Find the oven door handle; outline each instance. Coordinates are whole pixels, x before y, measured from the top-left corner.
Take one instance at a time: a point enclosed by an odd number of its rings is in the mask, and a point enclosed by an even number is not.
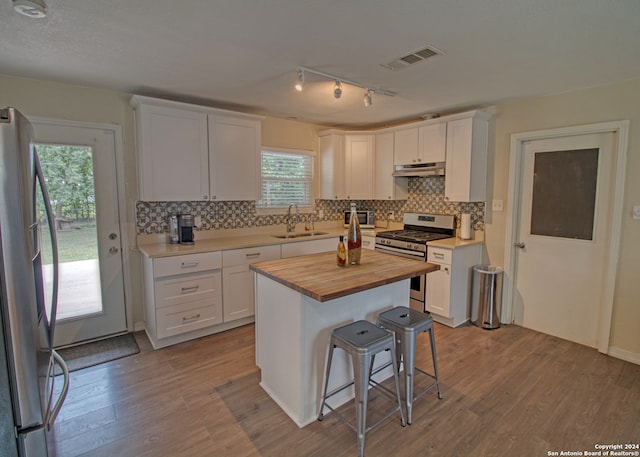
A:
[[[419,251],[409,251],[404,249],[385,246],[376,245],[375,248],[376,251],[385,252],[410,258],[422,260],[426,259],[426,253]]]

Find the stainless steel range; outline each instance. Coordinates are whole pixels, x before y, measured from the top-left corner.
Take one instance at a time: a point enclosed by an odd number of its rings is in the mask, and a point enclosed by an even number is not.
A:
[[[455,237],[455,217],[451,215],[434,215],[419,213],[405,213],[403,219],[404,229],[381,232],[376,234],[375,250],[395,255],[423,260],[427,260],[427,242],[442,239]],[[422,275],[411,279],[411,288],[410,292],[411,302],[411,307],[420,311],[425,312],[426,276]]]

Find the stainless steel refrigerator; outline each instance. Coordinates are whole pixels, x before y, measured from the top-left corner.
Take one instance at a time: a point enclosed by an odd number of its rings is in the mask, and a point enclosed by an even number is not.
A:
[[[58,258],[54,219],[33,139],[32,127],[25,117],[13,108],[0,109],[0,316],[1,320],[0,331],[0,456],[40,457],[47,456],[47,432],[57,415],[68,390],[68,370],[64,361],[53,348],[55,321],[57,306]],[[59,377],[54,376],[56,363],[64,373]],[[58,388],[53,384],[60,382],[62,387]],[[54,398],[55,391],[61,392]]]

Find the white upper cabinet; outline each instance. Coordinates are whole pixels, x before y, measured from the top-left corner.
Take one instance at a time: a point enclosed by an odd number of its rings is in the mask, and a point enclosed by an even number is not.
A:
[[[369,134],[345,135],[345,188],[346,198],[352,200],[368,200],[373,198],[374,190],[374,135]]]
[[[395,131],[394,144],[394,165],[406,165],[421,164],[445,161],[446,141],[446,132],[447,124],[443,122],[407,128],[402,128]]]
[[[249,119],[241,117],[217,114],[210,114],[208,118],[209,138],[209,162],[210,200],[257,200],[259,195],[261,124],[259,120]]]
[[[418,127],[413,127],[411,128],[402,129],[394,131],[394,165],[404,165],[417,163],[418,153]]]
[[[374,174],[374,199],[379,200],[383,200],[406,199],[408,194],[408,178],[394,178],[392,174],[394,170],[394,132],[380,133],[375,135],[375,152],[374,163],[375,167]]]
[[[200,106],[139,96],[134,96],[130,102],[135,111],[138,164],[139,199],[145,201],[196,201],[213,199],[218,200],[257,200],[259,191],[259,156],[261,140],[261,117]]]
[[[207,122],[207,114],[169,106],[159,106],[143,103],[145,99],[133,97],[132,104],[135,109],[135,118],[138,161],[139,199],[146,201],[189,200],[207,200],[209,192]]]
[[[320,192],[320,198],[330,200],[345,199],[344,178],[344,135],[340,133],[329,133],[319,137],[319,144]]]
[[[419,128],[418,149],[418,163],[425,163],[444,162],[446,153],[447,124],[443,122],[438,124],[426,125]]]
[[[375,135],[360,133],[354,134],[336,130],[322,133],[319,138],[320,192],[320,198],[338,200],[344,199],[359,200],[374,199],[374,149]]]
[[[486,201],[486,185],[488,142],[488,114],[481,112],[472,112],[465,117],[447,122],[446,158],[445,177],[445,199],[449,201],[462,202],[475,202]]]

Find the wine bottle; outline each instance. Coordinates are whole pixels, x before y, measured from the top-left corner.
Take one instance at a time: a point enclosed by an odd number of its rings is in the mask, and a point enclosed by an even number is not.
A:
[[[352,202],[351,207],[350,222],[348,227],[347,242],[348,260],[349,264],[360,264],[362,244],[362,237],[356,210],[356,204]]]

